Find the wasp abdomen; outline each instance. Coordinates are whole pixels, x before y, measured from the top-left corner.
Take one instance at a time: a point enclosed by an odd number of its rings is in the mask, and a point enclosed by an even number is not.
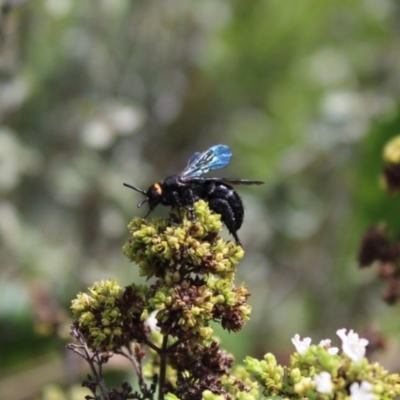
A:
[[[207,188],[207,198],[210,208],[215,212],[221,215],[221,219],[235,239],[238,245],[240,241],[238,237],[237,232],[240,228],[243,222],[244,212],[243,204],[238,194],[234,191],[232,187],[222,182],[211,182]]]

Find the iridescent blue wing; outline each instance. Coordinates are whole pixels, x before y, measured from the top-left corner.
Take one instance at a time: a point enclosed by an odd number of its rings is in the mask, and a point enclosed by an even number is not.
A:
[[[225,168],[229,164],[232,154],[228,146],[224,145],[216,145],[201,153],[197,153],[193,154],[189,161],[187,166],[181,174],[181,178],[183,179],[187,178],[198,177],[210,171]]]
[[[190,177],[185,179],[186,182],[221,182],[227,183],[235,185],[235,184],[246,185],[257,185],[264,184],[264,182],[263,181],[253,180],[242,179],[217,177],[197,177],[193,178],[193,181]]]
[[[188,161],[188,166],[189,166],[195,162],[196,160],[201,154],[200,152],[195,152],[197,153],[194,153]]]

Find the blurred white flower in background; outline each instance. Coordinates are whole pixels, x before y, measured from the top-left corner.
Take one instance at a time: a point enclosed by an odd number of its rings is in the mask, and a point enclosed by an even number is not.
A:
[[[159,332],[162,330],[157,326],[157,322],[158,322],[156,317],[159,310],[154,310],[150,315],[145,321],[144,324],[149,327],[152,332]]]
[[[19,142],[15,133],[5,126],[0,127],[0,191],[6,192],[14,189],[18,184],[22,175],[34,174],[39,169],[41,158],[39,154],[36,150],[26,148]]]
[[[314,379],[314,382],[316,386],[316,390],[320,393],[329,394],[332,392],[333,386],[331,376],[329,372],[323,371],[316,375]]]
[[[97,150],[105,150],[113,145],[118,135],[123,136],[131,135],[139,130],[146,120],[146,114],[143,108],[130,104],[126,104],[113,100],[108,100],[98,108],[94,105],[94,116],[84,124],[81,133],[81,141],[87,146]]]
[[[331,340],[329,339],[325,339],[320,341],[319,346],[325,348],[330,355],[335,355],[338,353],[339,349],[336,347],[331,347]]]
[[[55,18],[62,18],[68,14],[68,13],[71,9],[72,5],[72,1],[70,0],[45,0],[47,1],[43,4],[45,5],[45,9],[48,13],[50,15]]]
[[[350,399],[353,400],[374,400],[375,397],[372,392],[372,384],[366,381],[362,381],[360,385],[358,382],[354,382],[350,387]]]
[[[114,132],[109,124],[105,121],[101,119],[97,119],[88,122],[83,128],[82,131],[81,138],[84,144],[88,146],[97,150],[102,150],[106,149],[110,147],[114,141],[115,136]]]
[[[342,348],[344,353],[349,357],[356,363],[359,363],[365,355],[366,351],[366,347],[369,343],[368,339],[360,338],[358,334],[351,330],[346,334],[347,329],[344,328],[337,331],[337,335],[341,338],[342,342]]]
[[[307,337],[301,340],[299,334],[294,334],[296,335],[292,338],[292,342],[295,347],[297,352],[302,355],[303,354],[304,354],[309,347],[311,343],[311,338]]]

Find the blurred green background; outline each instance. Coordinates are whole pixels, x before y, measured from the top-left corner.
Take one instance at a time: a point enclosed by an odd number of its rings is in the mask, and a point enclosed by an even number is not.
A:
[[[263,187],[237,187],[246,207],[245,223],[239,233],[246,252],[237,275],[237,283],[244,281],[251,290],[252,319],[239,334],[219,333],[223,346],[234,353],[238,362],[247,354],[259,357],[270,350],[284,363],[293,349],[290,340],[296,333],[312,337],[314,342],[330,337],[338,345],[335,331],[340,328],[352,328],[361,333],[373,328],[388,336],[387,350],[377,357],[391,372],[400,370],[398,357],[400,326],[397,307],[386,306],[379,297],[383,286],[376,278],[376,271],[357,269],[357,247],[367,226],[386,219],[395,234],[400,232],[399,197],[386,195],[379,184],[382,148],[387,140],[400,132],[400,4],[389,0],[273,0],[251,1],[207,0],[203,1],[67,0],[1,0],[0,27],[0,400],[65,399],[60,387],[79,382],[88,371],[73,354],[66,353],[70,299],[95,281],[116,277],[121,285],[139,281],[135,267],[122,256],[121,248],[128,235],[126,226],[132,217],[146,214],[135,207],[143,196],[121,186],[124,181],[145,189],[152,183],[183,169],[191,154],[222,142],[234,151],[230,167],[218,176],[264,180]],[[129,372],[124,364],[109,365],[118,382]],[[69,398],[84,398],[79,388]],[[165,215],[166,210],[159,206],[154,215]]]

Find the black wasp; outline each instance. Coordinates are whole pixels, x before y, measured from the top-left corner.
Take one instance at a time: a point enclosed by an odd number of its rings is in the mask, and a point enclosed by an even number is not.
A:
[[[229,164],[232,154],[228,146],[220,144],[216,145],[201,153],[199,152],[194,153],[189,160],[187,166],[181,173],[170,176],[159,182],[153,184],[145,191],[128,184],[124,183],[124,185],[137,191],[144,194],[147,197],[138,204],[139,209],[146,201],[149,205],[149,211],[145,217],[147,217],[155,208],[160,203],[167,206],[187,208],[193,214],[193,205],[197,200],[202,199],[208,202],[210,209],[221,215],[221,219],[235,239],[237,244],[241,245],[237,232],[240,228],[242,224],[244,216],[244,210],[242,201],[240,197],[229,184],[242,184],[246,185],[257,184],[261,184],[264,182],[251,180],[211,177],[201,177],[208,172],[224,168]]]

